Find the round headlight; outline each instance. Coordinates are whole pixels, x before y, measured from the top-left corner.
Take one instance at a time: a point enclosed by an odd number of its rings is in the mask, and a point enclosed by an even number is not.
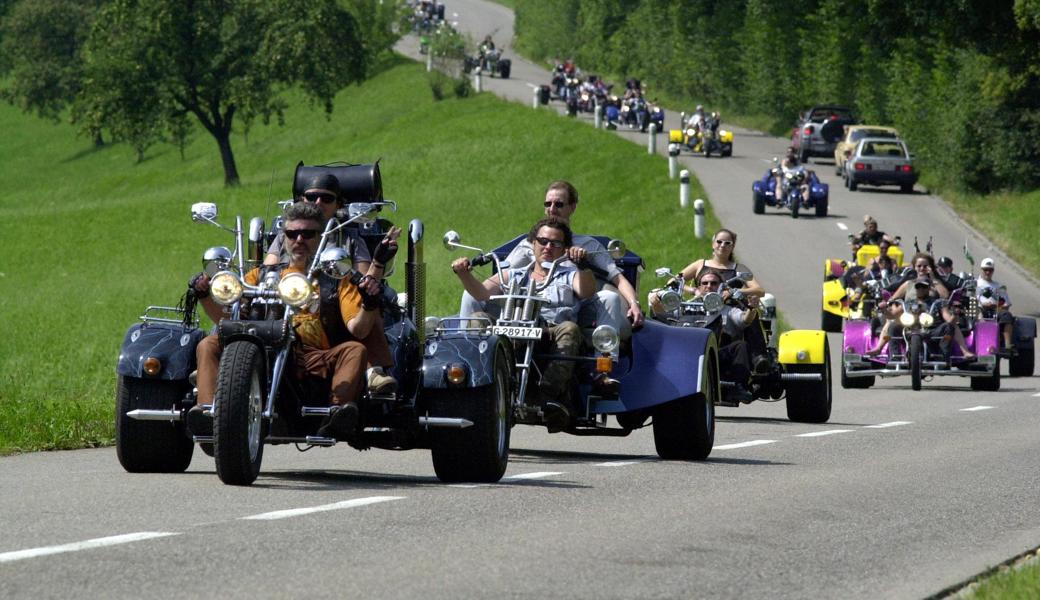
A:
[[[314,290],[307,278],[300,273],[291,273],[284,276],[279,282],[277,288],[279,298],[287,305],[297,308],[304,306],[310,302],[314,294]]]
[[[430,337],[436,334],[436,330],[440,323],[440,319],[438,317],[430,316],[425,318],[423,325],[424,327],[424,332],[426,337]]]
[[[926,328],[931,326],[935,320],[932,315],[928,313],[922,313],[919,317],[920,322],[922,326]]]
[[[664,311],[669,312],[676,310],[681,305],[681,297],[675,290],[664,290],[658,293],[658,299]]]
[[[613,352],[619,346],[619,336],[617,330],[608,325],[600,325],[593,331],[592,338],[592,344],[597,351],[604,354]]]
[[[211,281],[210,290],[211,295],[216,302],[225,306],[233,304],[240,299],[243,293],[243,287],[241,282],[235,273],[228,271],[223,271],[216,274]]]
[[[703,305],[706,312],[710,313],[714,313],[722,309],[723,303],[721,295],[715,292],[710,292],[703,297]]]
[[[900,315],[899,320],[902,325],[906,327],[909,327],[913,325],[915,321],[914,314],[907,312],[905,312]]]

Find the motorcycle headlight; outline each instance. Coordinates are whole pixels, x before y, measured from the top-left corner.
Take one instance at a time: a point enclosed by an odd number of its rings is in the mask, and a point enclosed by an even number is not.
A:
[[[900,315],[899,320],[902,325],[906,327],[912,327],[915,321],[915,318],[913,314],[908,312],[905,312]]]
[[[594,347],[598,352],[606,354],[614,351],[618,347],[620,339],[617,330],[608,325],[600,325],[594,331],[592,335],[592,343]]]
[[[300,273],[291,273],[284,276],[278,283],[277,288],[279,298],[287,305],[297,308],[304,306],[310,302],[314,294],[314,290],[307,278]]]
[[[213,299],[218,303],[225,306],[233,304],[240,299],[243,293],[243,285],[235,273],[228,271],[223,271],[216,274],[211,281],[210,288],[210,292]]]
[[[679,294],[672,290],[665,290],[658,293],[658,300],[665,311],[670,312],[675,310],[681,305],[681,298]]]
[[[704,296],[702,300],[705,311],[710,314],[721,310],[723,306],[723,300],[721,294],[714,292],[710,292]]]
[[[933,316],[928,313],[922,313],[919,317],[920,322],[922,326],[926,328],[931,326],[933,324],[934,320]]]

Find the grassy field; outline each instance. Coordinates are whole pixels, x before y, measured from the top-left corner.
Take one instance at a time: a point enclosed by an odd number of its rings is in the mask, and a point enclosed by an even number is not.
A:
[[[460,288],[448,265],[453,257],[439,243],[444,230],[457,229],[469,244],[490,247],[528,229],[540,215],[544,186],[560,177],[574,182],[582,196],[575,229],[620,237],[645,258],[648,269],[666,265],[677,268],[709,252],[706,241],[692,239],[692,212],[679,209],[677,183],[668,179],[666,159],[648,156],[641,147],[546,111],[498,100],[490,95],[434,102],[422,68],[403,60],[368,82],[340,93],[331,121],[319,109],[296,99],[283,127],[258,125],[233,140],[243,185],[225,189],[216,144],[199,132],[182,158],[176,148],[161,145],[150,150],[143,163],[135,164],[133,151],[121,143],[96,150],[67,125],[41,121],[0,104],[0,239],[3,245],[0,281],[0,453],[111,444],[116,360],[124,333],[148,304],[176,304],[207,246],[232,244],[231,235],[190,221],[189,208],[194,201],[217,201],[224,222],[235,216],[271,215],[274,201],[289,198],[294,165],[301,160],[313,165],[332,161],[381,162],[385,195],[401,205],[393,220],[401,226],[418,217],[426,223],[429,300],[432,314],[455,312]],[[650,272],[643,277],[642,294],[655,283]],[[403,290],[403,276],[398,272],[393,283]]]

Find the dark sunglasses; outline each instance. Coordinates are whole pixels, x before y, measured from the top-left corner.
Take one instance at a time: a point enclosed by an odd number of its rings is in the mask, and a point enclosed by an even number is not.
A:
[[[564,242],[560,240],[556,240],[543,237],[536,237],[534,240],[543,246],[548,246],[554,248],[564,248]]]
[[[702,280],[701,285],[712,286],[716,286],[720,285],[720,281],[709,280],[707,281],[703,281]]]
[[[311,202],[332,203],[336,201],[336,197],[331,194],[315,192],[302,194],[305,201]]]
[[[288,239],[295,240],[301,237],[306,240],[314,239],[318,232],[319,231],[311,229],[307,229],[291,230],[287,229],[283,232]]]
[[[562,201],[545,201],[544,205],[546,208],[551,207],[561,208],[567,205],[567,203]]]

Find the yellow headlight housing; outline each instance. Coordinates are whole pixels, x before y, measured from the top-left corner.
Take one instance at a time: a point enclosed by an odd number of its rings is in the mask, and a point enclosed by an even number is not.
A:
[[[286,304],[295,308],[300,308],[310,303],[314,296],[314,289],[309,280],[303,275],[299,273],[291,273],[284,276],[279,282],[277,288],[278,294],[281,300]]]
[[[235,273],[228,271],[223,271],[216,274],[211,281],[210,290],[211,295],[216,302],[225,306],[230,305],[238,301],[241,297],[243,293],[243,285]]]

